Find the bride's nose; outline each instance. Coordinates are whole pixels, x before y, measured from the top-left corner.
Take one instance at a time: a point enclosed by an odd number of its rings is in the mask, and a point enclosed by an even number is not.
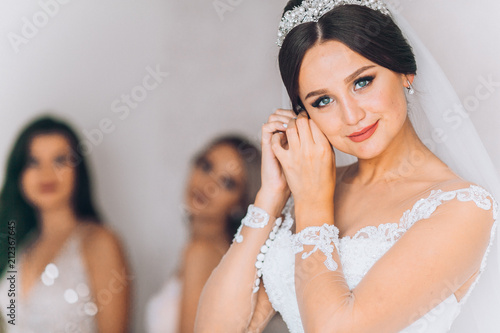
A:
[[[361,120],[365,118],[366,114],[364,110],[358,103],[355,98],[350,96],[346,96],[342,101],[341,106],[341,110],[343,121],[346,125],[350,125],[352,126],[358,124]]]

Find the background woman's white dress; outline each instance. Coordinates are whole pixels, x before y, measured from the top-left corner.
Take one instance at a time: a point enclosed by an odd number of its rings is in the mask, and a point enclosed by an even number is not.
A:
[[[89,277],[84,262],[82,247],[83,228],[77,227],[65,242],[55,259],[50,263],[29,292],[27,299],[20,298],[19,291],[21,284],[19,279],[21,275],[17,273],[16,300],[16,325],[5,324],[7,332],[31,333],[48,332],[55,333],[64,332],[97,333],[96,315],[98,310],[89,286]],[[0,285],[0,304],[3,313],[12,298],[8,298],[9,281],[3,275]],[[22,261],[18,265],[22,271]],[[102,298],[103,304],[106,299]]]

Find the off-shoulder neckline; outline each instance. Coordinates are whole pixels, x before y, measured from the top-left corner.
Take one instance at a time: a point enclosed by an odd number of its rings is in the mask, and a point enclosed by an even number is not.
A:
[[[488,194],[493,200],[492,209],[495,209],[496,204],[492,195],[486,190],[482,187],[471,183],[468,187],[464,187],[453,190],[444,191],[440,189],[433,189],[426,197],[422,197],[416,200],[412,206],[412,207],[404,211],[399,220],[399,222],[394,222],[382,223],[377,226],[373,226],[371,225],[363,227],[358,230],[352,235],[345,235],[339,238],[339,240],[365,239],[367,237],[358,237],[362,234],[372,230],[379,231],[379,232],[388,227],[393,226],[395,230],[399,229],[403,232],[409,229],[413,223],[409,226],[400,225],[403,223],[403,218],[408,214],[415,211],[422,202],[431,200],[433,196],[437,194],[444,195],[449,193],[458,192],[471,189],[478,188]],[[440,202],[437,206],[441,205],[444,202]]]

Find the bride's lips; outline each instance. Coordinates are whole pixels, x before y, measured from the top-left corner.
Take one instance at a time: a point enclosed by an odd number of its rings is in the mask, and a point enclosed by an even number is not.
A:
[[[378,126],[378,120],[377,122],[357,132],[353,133],[347,136],[353,141],[356,142],[361,142],[366,140],[372,136],[375,132]]]

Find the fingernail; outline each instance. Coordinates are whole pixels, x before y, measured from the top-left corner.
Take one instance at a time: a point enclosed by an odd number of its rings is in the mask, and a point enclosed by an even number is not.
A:
[[[284,123],[281,125],[285,128],[289,127],[288,126],[288,124]]]

